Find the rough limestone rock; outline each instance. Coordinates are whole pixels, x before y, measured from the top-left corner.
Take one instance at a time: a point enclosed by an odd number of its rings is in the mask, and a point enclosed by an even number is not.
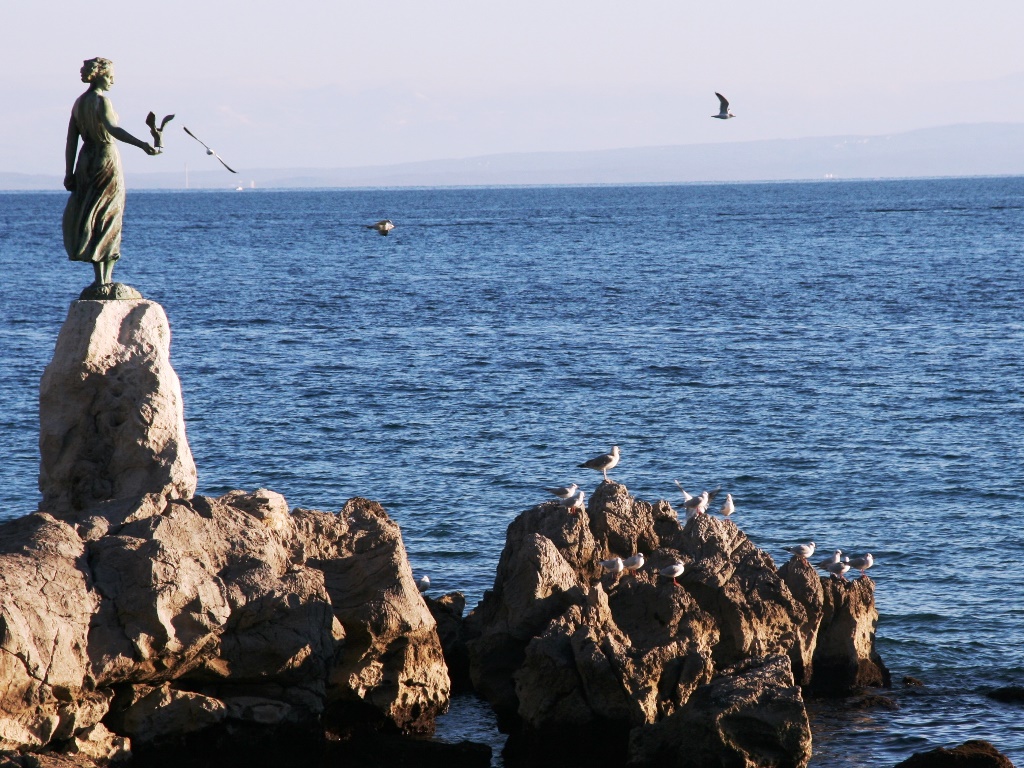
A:
[[[0,525],[0,750],[38,750],[62,744],[93,754],[114,754],[134,744],[181,737],[193,731],[257,724],[265,734],[268,727],[316,723],[337,708],[398,732],[430,732],[435,717],[448,707],[449,683],[434,622],[415,585],[398,528],[377,503],[353,498],[339,514],[289,508],[281,495],[263,489],[253,493],[233,492],[219,498],[164,499],[142,496],[135,505],[110,504],[111,520],[88,511],[58,519],[43,511]]]
[[[767,554],[755,547],[733,522],[702,514],[683,526],[667,501],[654,505],[633,499],[623,485],[607,482],[597,488],[586,511],[571,516],[558,503],[545,503],[524,512],[509,526],[494,585],[465,623],[473,683],[499,714],[499,723],[510,732],[509,746],[524,762],[599,758],[652,766],[671,749],[663,744],[692,744],[713,764],[804,765],[810,755],[809,726],[791,659],[809,667],[822,601],[818,585],[817,614],[808,614],[818,577],[801,579],[812,599],[798,600]],[[636,574],[603,574],[599,560],[643,552],[648,564]],[[691,739],[692,722],[707,718],[709,706],[728,702],[712,730]],[[688,565],[677,586],[657,570],[679,558]],[[628,734],[657,725],[659,730],[632,743]],[[736,735],[747,725],[750,738]]]
[[[572,606],[527,645],[524,662],[515,675],[520,714],[529,730],[556,738],[568,727],[579,728],[582,733],[596,722],[622,728],[653,722],[685,702],[696,687],[711,680],[711,648],[718,636],[711,617],[703,613],[685,591],[673,587],[671,580],[655,586],[640,576],[617,586],[611,600],[600,583],[588,592],[585,606]],[[615,615],[632,634],[616,623]]]
[[[41,509],[56,515],[90,508],[100,502],[115,499],[134,499],[149,493],[178,498],[190,498],[196,490],[196,468],[186,439],[180,383],[169,361],[170,330],[163,308],[152,301],[74,301],[57,340],[54,356],[43,375],[40,387],[40,489],[43,495]]]
[[[795,598],[804,607],[807,619],[799,628],[798,642],[793,645],[790,653],[795,679],[799,685],[809,685],[813,676],[813,659],[819,629],[824,612],[824,590],[821,579],[814,568],[805,558],[793,557],[779,568],[779,574]]]
[[[548,622],[571,605],[581,603],[584,598],[583,586],[576,573],[549,538],[535,533],[524,533],[521,539],[510,537],[499,560],[494,590],[487,592],[474,614],[467,618],[470,655],[470,673],[474,689],[490,702],[500,718],[515,714],[518,708],[513,675],[522,663],[526,646],[531,638],[541,633]]]
[[[845,696],[863,687],[891,687],[890,674],[875,647],[875,631],[878,619],[874,598],[874,583],[870,578],[864,577],[850,581],[828,578],[821,579],[824,598],[822,617],[813,656],[814,675],[811,680],[813,690],[820,695]]]
[[[937,748],[926,752],[916,753],[906,760],[899,763],[895,768],[1014,768],[1013,763],[992,744],[983,740],[971,740],[951,749]]]
[[[805,609],[797,600],[777,572],[772,558],[754,545],[732,521],[704,514],[695,517],[667,542],[667,546],[679,551],[691,564],[682,581],[703,609],[717,618],[721,639],[715,650],[716,663],[725,666],[745,661],[751,657],[788,653],[799,641],[802,627],[808,622]]]
[[[107,712],[111,695],[96,694],[91,688],[91,666],[88,650],[89,626],[101,600],[92,590],[85,568],[85,547],[72,526],[40,513],[0,524],[0,681],[0,750],[41,747],[54,739],[66,738],[99,722]]]
[[[782,655],[752,659],[738,668],[726,670],[708,684],[697,688],[684,707],[658,723],[634,729],[630,735],[628,767],[635,768],[654,766],[661,768],[763,768],[769,766],[780,768],[804,768],[811,758],[811,732],[800,688],[792,683],[789,657]]]
[[[329,702],[366,703],[404,731],[432,732],[435,717],[447,709],[451,689],[435,622],[418,591],[398,527],[378,503],[359,498],[350,500],[338,516],[298,509],[293,516],[301,544],[297,549],[305,557],[305,566],[321,573],[333,613],[345,630],[345,642],[340,654],[332,659],[328,669]]]
[[[469,672],[469,655],[463,632],[465,603],[465,596],[459,592],[452,592],[434,599],[424,595],[424,599],[437,625],[437,631],[454,693],[472,692],[473,688]]]

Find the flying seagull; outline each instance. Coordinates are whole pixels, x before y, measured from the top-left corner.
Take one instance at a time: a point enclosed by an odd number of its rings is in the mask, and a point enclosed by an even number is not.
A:
[[[718,97],[720,104],[720,110],[718,114],[712,115],[713,118],[721,119],[725,120],[736,116],[729,110],[729,101],[721,94],[716,92],[716,96]]]
[[[371,225],[366,225],[366,228],[370,229],[374,229],[384,236],[387,236],[392,229],[396,228],[392,221],[388,219],[383,219]]]
[[[619,463],[620,453],[617,445],[612,447],[612,452],[592,458],[581,464],[577,467],[594,469],[602,472],[605,481],[608,481],[607,471],[615,467]]]
[[[184,131],[190,136],[200,143],[206,150],[207,154],[215,156],[226,169],[233,173],[238,173],[228,165],[217,153],[191,132],[188,128],[183,126]]]

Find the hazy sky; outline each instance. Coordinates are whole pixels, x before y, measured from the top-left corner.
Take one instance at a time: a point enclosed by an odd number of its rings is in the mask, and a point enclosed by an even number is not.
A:
[[[345,0],[188,0],[98,3],[5,1],[0,41],[9,72],[0,85],[0,171],[62,174],[64,137],[71,103],[84,88],[77,75],[83,59],[101,55],[115,61],[117,81],[111,95],[123,127],[141,137],[149,135],[143,121],[148,110],[178,115],[168,127],[167,153],[154,159],[126,146],[121,152],[128,170],[177,170],[187,163],[198,169],[211,158],[180,130],[184,124],[240,168],[354,166],[509,152],[612,148],[847,134],[881,134],[955,123],[1024,121],[1024,1],[868,0],[848,4],[806,0],[758,1],[615,0],[427,0],[360,2]],[[718,89],[730,98],[736,120],[712,120]]]

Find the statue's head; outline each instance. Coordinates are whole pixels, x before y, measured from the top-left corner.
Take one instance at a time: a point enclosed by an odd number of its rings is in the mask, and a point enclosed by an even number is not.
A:
[[[81,71],[82,82],[91,83],[99,83],[101,79],[105,81],[108,87],[113,84],[114,79],[113,62],[108,59],[98,57],[84,61]]]

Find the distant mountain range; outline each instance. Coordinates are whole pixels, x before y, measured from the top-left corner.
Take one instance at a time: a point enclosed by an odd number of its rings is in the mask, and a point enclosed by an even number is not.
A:
[[[1024,123],[988,123],[947,126],[881,136],[847,136],[634,148],[597,151],[516,153],[374,166],[325,169],[242,169],[238,176],[229,176],[221,169],[189,173],[189,188],[222,189],[237,186],[264,188],[308,188],[668,183],[874,178],[1024,175]],[[0,172],[0,190],[62,190],[62,177]],[[127,177],[129,189],[182,189],[185,185],[184,174],[137,174]]]

